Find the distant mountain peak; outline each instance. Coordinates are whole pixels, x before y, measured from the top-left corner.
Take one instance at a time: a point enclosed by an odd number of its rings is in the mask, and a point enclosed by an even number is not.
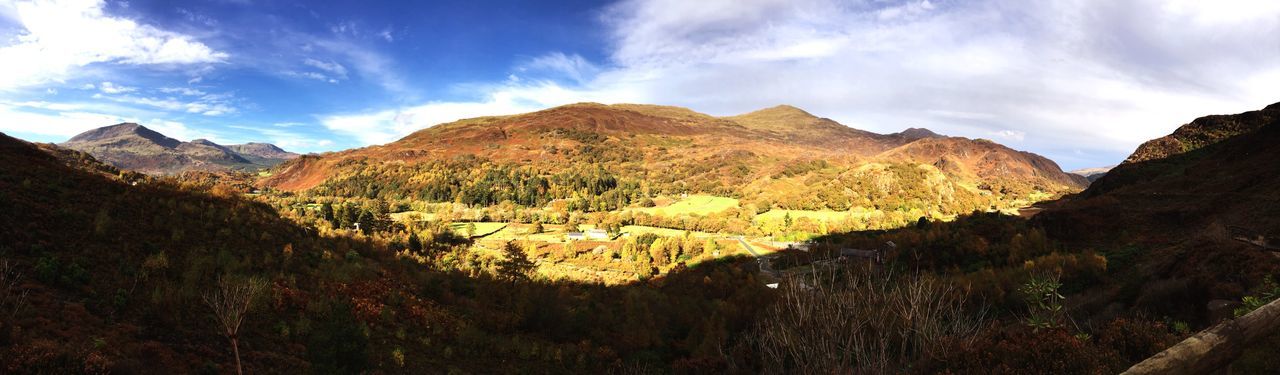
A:
[[[1102,177],[1104,175],[1117,166],[1118,165],[1112,165],[1108,166],[1091,168],[1084,168],[1067,172],[1085,177],[1091,183]]]
[[[940,138],[944,136],[925,128],[918,128],[912,127],[898,133],[893,134],[912,141],[920,139],[931,138]]]
[[[747,113],[725,118],[750,128],[775,130],[782,129],[796,129],[805,128],[819,123],[823,119],[799,108],[789,105],[779,105],[772,107],[766,108]]]
[[[818,117],[800,108],[790,105],[783,104],[758,110],[742,115],[745,116],[750,115],[763,116],[789,116],[815,118]]]
[[[286,160],[295,158],[301,155],[295,153],[289,152],[273,144],[256,142],[244,143],[246,144],[231,145],[225,146],[229,149],[243,156],[260,159],[281,160]]]
[[[179,141],[135,123],[122,123],[87,131],[75,136],[59,146],[88,153],[100,160],[121,168],[156,174],[171,174],[191,170],[218,171],[240,169],[255,169],[274,165],[297,156],[271,145],[261,144],[242,145],[235,149],[204,139],[198,139],[188,142]]]
[[[121,123],[114,125],[108,126],[87,131],[73,137],[66,143],[86,143],[126,137],[134,137],[143,139],[167,148],[173,148],[178,146],[181,142],[166,136],[136,123]]]

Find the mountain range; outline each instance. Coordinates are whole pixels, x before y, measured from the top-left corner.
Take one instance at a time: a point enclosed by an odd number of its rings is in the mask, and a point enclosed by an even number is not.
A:
[[[198,139],[188,142],[179,141],[135,123],[123,123],[87,131],[75,136],[58,146],[88,153],[100,160],[116,167],[151,174],[168,175],[190,170],[207,171],[254,170],[268,168],[299,156],[281,149],[271,144],[257,143],[224,146],[205,139]]]
[[[875,195],[917,197],[924,209],[935,208],[954,200],[976,201],[1024,198],[1036,192],[1051,194],[1078,191],[1088,184],[1083,177],[1065,173],[1052,160],[985,140],[942,136],[926,129],[908,129],[899,133],[881,134],[855,129],[791,106],[778,106],[735,116],[717,117],[678,107],[650,105],[580,103],[524,114],[467,119],[426,128],[388,144],[298,158],[281,165],[273,176],[259,182],[265,187],[294,191],[355,186],[362,195],[376,194],[388,198],[412,197],[427,188],[420,173],[408,171],[414,165],[455,162],[469,156],[491,166],[520,166],[541,175],[576,169],[602,168],[613,178],[634,182],[658,193],[703,193],[749,199],[761,207],[773,206],[795,209],[848,209],[849,203]],[[959,213],[991,205],[987,203],[967,204]],[[448,189],[467,190],[466,184],[456,184]]]

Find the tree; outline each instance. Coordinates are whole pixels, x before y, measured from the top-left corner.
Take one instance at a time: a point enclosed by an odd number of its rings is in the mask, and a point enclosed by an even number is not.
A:
[[[335,218],[334,210],[332,204],[328,203],[323,203],[320,207],[320,211],[321,217],[330,223],[332,229],[337,229],[337,222]]]
[[[581,223],[581,215],[575,214],[570,214],[568,221],[566,224],[566,232],[575,232],[579,230],[579,226]]]
[[[19,290],[22,275],[6,260],[0,264],[0,345],[8,345],[16,317],[26,305],[27,289]]]
[[[474,222],[468,222],[465,227],[465,232],[468,237],[474,237],[477,230],[476,226]]]
[[[535,221],[532,225],[532,226],[528,232],[528,234],[537,234],[541,233],[545,230],[541,221],[539,220],[540,221]]]
[[[521,280],[528,279],[530,273],[535,267],[534,263],[528,259],[522,248],[515,241],[510,241],[505,244],[503,251],[504,253],[504,259],[498,263],[498,273],[503,277],[512,280]]]
[[[417,253],[421,251],[423,247],[422,243],[417,235],[416,231],[410,230],[410,232],[407,241],[407,246],[410,251],[414,253]]]
[[[239,330],[244,321],[246,316],[258,294],[266,288],[266,282],[258,278],[236,279],[219,277],[214,290],[207,291],[203,296],[204,302],[213,310],[215,318],[221,326],[222,334],[230,340],[236,361],[237,374],[243,374],[238,348]]]
[[[702,253],[708,256],[714,257],[719,255],[720,246],[714,239],[708,238],[704,244],[703,247]]]

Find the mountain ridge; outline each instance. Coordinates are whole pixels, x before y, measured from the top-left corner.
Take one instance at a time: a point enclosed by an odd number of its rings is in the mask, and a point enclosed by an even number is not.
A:
[[[760,191],[776,190],[782,182],[788,189],[817,190],[798,180],[777,181],[773,176],[814,176],[824,169],[834,173],[870,163],[935,165],[972,164],[961,168],[942,168],[933,172],[948,175],[960,185],[942,190],[959,194],[985,195],[1026,194],[1036,189],[1047,193],[1075,191],[1087,185],[1083,178],[1072,177],[1046,158],[985,141],[942,136],[925,129],[908,129],[899,133],[881,134],[855,129],[790,106],[778,106],[737,116],[716,117],[677,107],[636,104],[611,105],[579,103],[522,114],[465,119],[422,129],[391,143],[300,158],[280,165],[271,176],[259,181],[259,186],[293,191],[308,190],[351,175],[354,164],[366,172],[373,168],[394,168],[473,157],[489,163],[521,165],[548,173],[601,164],[608,171],[665,189],[737,196],[748,186],[774,186]],[[859,194],[850,179],[826,188],[843,190],[852,199]],[[934,144],[933,149],[902,152],[893,150],[918,142]],[[813,159],[825,160],[825,166],[799,166]],[[944,161],[943,154],[973,154]],[[406,189],[406,183],[375,181]],[[772,204],[778,200],[770,198],[759,203]]]
[[[75,136],[58,146],[88,153],[102,161],[119,168],[160,175],[175,174],[190,170],[207,171],[255,170],[273,166],[296,156],[271,145],[280,152],[268,157],[252,154],[243,154],[230,148],[205,139],[200,139],[184,142],[169,137],[137,123],[122,123],[89,130]]]

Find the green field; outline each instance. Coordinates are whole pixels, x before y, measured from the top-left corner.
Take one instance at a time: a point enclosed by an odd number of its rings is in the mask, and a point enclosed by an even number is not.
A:
[[[475,226],[475,233],[471,233],[471,237],[484,237],[499,231],[507,227],[508,223],[500,222],[474,222]],[[450,228],[459,235],[466,236],[467,234],[465,229],[469,223],[463,222],[450,223]]]
[[[720,197],[705,195],[691,195],[667,206],[642,208],[634,210],[657,216],[699,215],[708,215],[721,212],[725,210],[739,206],[739,200],[732,198]]]
[[[826,221],[830,222],[844,220],[850,217],[864,219],[868,217],[871,212],[865,211],[839,211],[823,210],[819,211],[801,210],[786,210],[774,209],[754,217],[756,222],[783,220],[789,214],[793,221],[802,218],[807,218],[818,221]]]
[[[632,225],[622,227],[621,232],[625,234],[630,233],[632,236],[647,233],[651,233],[665,237],[683,237],[686,231],[682,230],[656,227]],[[692,231],[690,235],[697,238],[714,237],[725,237],[726,235],[704,232]]]
[[[500,230],[485,237],[488,240],[498,240],[502,241],[521,240],[535,241],[555,243],[565,241],[565,236],[563,225],[544,224],[543,232],[535,234],[529,234],[528,231],[532,226],[529,224],[511,224]]]
[[[397,221],[413,221],[414,217],[418,221],[429,221],[434,220],[436,214],[416,211],[407,211],[405,212],[393,213],[389,215],[392,220]]]

